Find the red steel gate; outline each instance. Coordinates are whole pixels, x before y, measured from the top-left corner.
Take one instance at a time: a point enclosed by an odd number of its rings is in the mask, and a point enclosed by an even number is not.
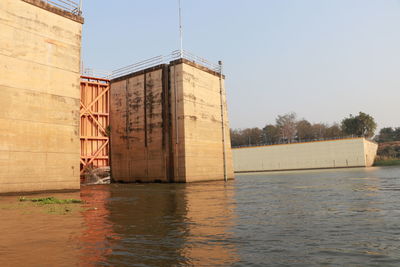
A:
[[[86,169],[91,168],[96,168],[109,166],[109,97],[110,85],[109,81],[110,80],[85,76],[81,76],[80,129],[81,151],[81,175],[84,174]]]

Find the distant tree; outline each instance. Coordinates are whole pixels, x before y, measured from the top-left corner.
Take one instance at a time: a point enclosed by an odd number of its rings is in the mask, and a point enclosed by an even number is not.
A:
[[[398,141],[400,141],[400,127],[395,128],[389,127],[385,127],[380,130],[379,134],[375,137],[375,141],[379,142],[380,143]]]
[[[242,132],[247,142],[246,144],[249,145],[255,145],[262,144],[263,142],[263,131],[259,128],[256,127],[252,128],[248,128],[243,130]]]
[[[296,113],[292,112],[293,113],[288,113],[283,115],[279,115],[276,119],[276,125],[280,130],[282,140],[291,143],[294,139],[296,135],[296,129],[297,117]]]
[[[374,136],[377,125],[373,117],[365,113],[361,112],[360,111],[358,116],[356,116],[356,117],[360,123],[360,131],[364,137],[368,137],[370,138]]]
[[[386,147],[381,151],[380,156],[382,156],[388,158],[396,158],[397,156],[397,152],[395,147],[391,146],[388,146]]]
[[[369,115],[361,112],[356,116],[351,115],[343,120],[340,125],[336,123],[329,125],[325,123],[311,123],[305,119],[297,120],[297,114],[293,112],[277,116],[275,125],[269,123],[262,129],[256,127],[241,129],[230,129],[232,147],[251,145],[258,145],[268,143],[286,142],[290,143],[296,140],[305,140],[324,139],[342,137],[345,135],[352,135],[368,137],[372,137],[377,126],[373,118]],[[396,128],[383,128],[376,140],[400,140],[400,127]]]
[[[313,135],[315,139],[322,139],[326,137],[326,133],[327,125],[322,123],[315,123],[312,125]]]
[[[279,141],[280,137],[280,129],[277,127],[273,125],[269,124],[270,125],[267,125],[263,128],[264,140],[265,143],[276,143]]]
[[[300,140],[308,140],[316,138],[313,130],[313,127],[311,123],[304,119],[301,120],[296,123],[297,137]]]
[[[358,125],[359,123],[355,117],[351,114],[350,113],[350,117],[348,118],[343,119],[341,123],[341,127],[344,133],[348,135],[359,135],[359,127]]]
[[[342,122],[341,127],[344,133],[348,135],[354,135],[358,136],[369,137],[369,138],[373,136],[376,129],[377,125],[373,117],[365,113],[359,111],[359,115],[355,116],[354,116],[350,114],[350,118],[345,118]]]
[[[337,123],[335,123],[329,127],[326,128],[325,137],[326,138],[335,138],[342,137],[343,135],[343,133],[340,127]]]
[[[330,126],[324,123],[316,123],[312,124],[308,122],[309,121],[303,119],[297,123],[297,135],[299,140],[307,140],[327,138],[333,138],[340,137],[343,135],[340,127],[338,124],[334,124]]]
[[[391,127],[386,127],[381,129],[376,139],[379,142],[390,142],[395,140],[395,130]]]
[[[231,146],[234,147],[245,145],[246,140],[245,139],[241,130],[239,129],[232,129],[230,130],[231,142]]]
[[[396,141],[400,141],[400,127],[398,127],[394,129],[393,140]]]
[[[260,129],[256,127],[255,128],[237,129],[232,129],[230,130],[231,138],[231,146],[233,147],[249,145],[257,145],[263,143],[264,137],[263,130]]]

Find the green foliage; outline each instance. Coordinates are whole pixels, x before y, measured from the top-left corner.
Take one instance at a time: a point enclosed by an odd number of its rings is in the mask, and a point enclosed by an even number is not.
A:
[[[341,128],[346,135],[352,135],[366,137],[371,138],[374,134],[375,131],[377,127],[377,125],[373,117],[365,113],[359,111],[359,115],[355,116],[351,115],[350,116],[349,118],[345,118],[342,122]]]
[[[386,159],[384,160],[379,160],[375,161],[374,166],[393,166],[400,165],[400,159]]]
[[[377,154],[380,159],[400,159],[400,145],[398,144],[393,144],[389,143],[389,144],[380,143]]]
[[[28,201],[30,202],[34,202],[40,204],[82,204],[83,202],[83,201],[75,199],[58,199],[53,197],[41,198],[30,198],[20,197],[19,201],[22,202]]]
[[[380,143],[398,141],[400,141],[400,127],[395,128],[389,127],[385,127],[380,130],[379,135],[376,136],[375,140]]]

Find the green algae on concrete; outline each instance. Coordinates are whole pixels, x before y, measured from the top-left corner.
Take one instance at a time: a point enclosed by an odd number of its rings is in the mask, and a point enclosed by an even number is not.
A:
[[[27,208],[31,213],[33,210],[28,208],[30,207],[32,208],[36,206],[38,210],[47,214],[64,215],[85,210],[85,208],[80,205],[75,204],[84,204],[85,202],[81,200],[75,199],[60,199],[53,197],[32,198],[20,197],[18,202],[23,206],[16,207],[16,209]]]
[[[33,202],[40,204],[83,204],[84,202],[80,200],[74,199],[58,199],[54,197],[36,198],[30,198],[20,197],[19,201],[22,202],[28,201]]]

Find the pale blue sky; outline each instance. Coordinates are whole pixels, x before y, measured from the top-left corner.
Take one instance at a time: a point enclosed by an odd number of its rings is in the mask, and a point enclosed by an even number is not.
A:
[[[232,128],[261,127],[273,122],[277,115],[293,111],[313,122],[338,122],[350,113],[355,114],[361,111],[368,113],[375,117],[379,128],[389,126],[400,126],[400,0],[395,0],[182,0],[184,28],[184,49],[215,62],[222,59],[225,69],[230,121]],[[84,0],[84,16],[83,55],[85,66],[97,69],[111,70],[155,56],[168,53],[179,48],[177,0]]]

